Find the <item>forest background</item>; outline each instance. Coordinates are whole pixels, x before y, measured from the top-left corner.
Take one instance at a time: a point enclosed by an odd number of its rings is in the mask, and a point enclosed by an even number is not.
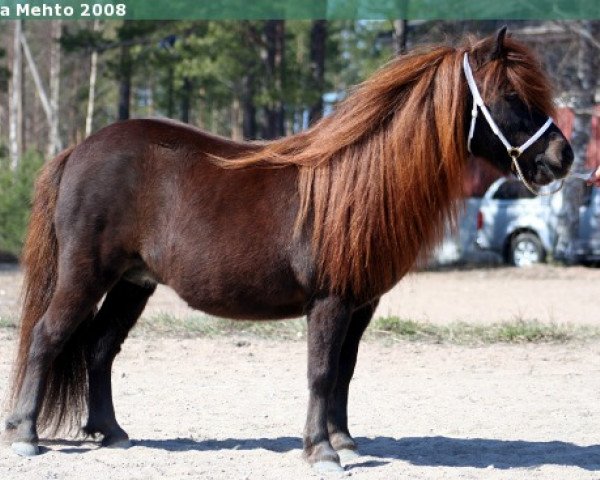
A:
[[[115,121],[138,117],[169,117],[236,140],[267,140],[301,131],[325,115],[359,83],[392,58],[420,45],[435,43],[457,44],[467,35],[489,35],[506,23],[511,33],[535,49],[555,84],[556,100],[561,109],[559,122],[571,138],[576,155],[575,171],[600,164],[596,101],[599,75],[600,32],[599,21],[412,21],[309,20],[167,21],[68,20],[31,21],[0,21],[0,238],[0,259],[19,255],[26,226],[34,178],[42,163],[65,147],[82,141],[87,135]],[[565,246],[577,230],[576,219],[582,183],[568,181],[565,187],[565,207],[562,238]],[[467,194],[481,194],[495,174],[472,158],[472,176],[466,184]]]

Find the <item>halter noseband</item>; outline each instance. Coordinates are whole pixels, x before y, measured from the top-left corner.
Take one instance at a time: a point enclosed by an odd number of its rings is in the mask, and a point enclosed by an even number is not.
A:
[[[562,182],[556,190],[551,192],[542,192],[535,188],[525,179],[517,159],[521,156],[523,152],[539,139],[553,123],[553,119],[549,117],[545,123],[537,130],[537,132],[524,143],[518,147],[512,146],[493,119],[480,94],[471,69],[467,52],[465,52],[463,60],[463,68],[467,81],[468,86],[473,98],[473,105],[471,113],[471,121],[468,135],[467,146],[469,152],[471,153],[471,142],[474,134],[479,108],[481,110],[485,119],[493,132],[505,147],[519,178],[529,191],[536,195],[550,195],[559,191],[562,187]]]

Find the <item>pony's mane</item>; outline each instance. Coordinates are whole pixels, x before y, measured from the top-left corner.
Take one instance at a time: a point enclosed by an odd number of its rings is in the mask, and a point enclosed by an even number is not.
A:
[[[298,182],[300,207],[296,223],[296,233],[305,227],[311,238],[321,284],[336,292],[350,292],[360,298],[381,294],[390,288],[438,243],[444,232],[446,221],[455,224],[467,161],[465,117],[470,99],[462,69],[463,53],[469,50],[473,67],[485,100],[489,101],[500,92],[513,89],[529,105],[549,114],[553,111],[551,89],[537,62],[523,45],[511,39],[505,39],[506,56],[501,60],[484,61],[494,47],[494,39],[486,39],[476,43],[470,39],[460,48],[438,46],[420,50],[393,60],[356,88],[331,116],[323,119],[306,131],[268,143],[241,158],[216,161],[229,169],[256,166],[295,166],[299,169]]]

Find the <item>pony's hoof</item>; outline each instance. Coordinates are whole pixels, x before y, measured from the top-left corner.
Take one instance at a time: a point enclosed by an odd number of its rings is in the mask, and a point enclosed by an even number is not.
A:
[[[133,445],[131,441],[127,438],[123,439],[122,439],[111,441],[110,440],[106,441],[106,440],[102,442],[102,446],[106,448],[117,449],[126,449],[130,448]]]
[[[356,460],[360,458],[360,455],[357,450],[353,449],[344,448],[337,451],[337,453],[340,459],[341,463],[348,463]]]
[[[20,456],[25,457],[32,457],[37,455],[40,453],[40,449],[38,445],[33,443],[25,442],[13,442],[11,445],[13,452]]]
[[[340,474],[346,472],[339,463],[332,461],[329,460],[325,461],[321,461],[315,462],[312,466],[315,472],[319,474]]]

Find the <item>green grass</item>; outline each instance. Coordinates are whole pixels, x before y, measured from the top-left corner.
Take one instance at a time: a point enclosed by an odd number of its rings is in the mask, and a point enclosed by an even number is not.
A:
[[[370,339],[388,339],[400,341],[414,341],[430,343],[441,343],[470,345],[504,343],[518,344],[525,343],[562,343],[573,341],[600,340],[600,327],[551,324],[542,323],[535,320],[517,319],[496,324],[482,325],[463,323],[455,323],[447,325],[438,325],[393,317],[381,317],[374,320],[367,331],[366,337]],[[286,339],[295,339],[304,338],[306,334],[306,323],[304,319],[298,319],[283,321],[233,321],[201,315],[181,318],[165,313],[142,319],[137,329],[139,334],[155,333],[179,336],[213,336],[237,334],[247,334],[265,338]]]
[[[304,319],[295,319],[283,321],[233,321],[200,314],[181,318],[167,313],[162,313],[141,319],[136,329],[138,334],[151,334],[155,333],[179,336],[204,336],[209,337],[242,333],[267,338],[294,339],[304,337],[306,329],[306,323]]]
[[[520,318],[505,322],[487,325],[480,325],[464,323],[455,323],[447,325],[438,325],[393,317],[381,317],[374,320],[367,331],[366,338],[371,340],[400,341],[467,345],[545,343],[563,343],[575,341],[589,341],[600,340],[600,327],[565,324],[550,324]],[[148,317],[142,318],[132,333],[136,336],[152,335],[183,337],[212,337],[234,335],[245,335],[278,340],[293,340],[306,338],[306,319],[295,319],[284,321],[232,321],[200,314],[186,317],[178,317],[165,312]],[[16,329],[16,320],[13,318],[0,316],[0,329]]]
[[[509,321],[487,325],[479,325],[464,323],[454,323],[447,325],[437,325],[406,320],[395,317],[377,318],[370,327],[376,333],[398,339],[439,343],[466,344],[482,344],[505,343],[519,344],[524,343],[562,343],[573,341],[596,340],[600,338],[600,327],[590,326],[579,326],[568,324],[552,324],[542,323],[536,320],[517,319]]]
[[[15,329],[17,325],[16,321],[17,320],[11,317],[0,316],[0,329]]]

